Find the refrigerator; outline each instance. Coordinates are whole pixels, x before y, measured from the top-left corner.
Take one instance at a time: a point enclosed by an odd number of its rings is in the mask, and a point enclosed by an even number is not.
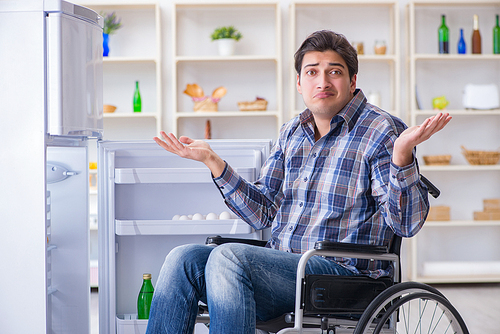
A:
[[[102,18],[92,10],[59,0],[1,0],[0,7],[0,84],[1,118],[0,127],[1,157],[0,172],[3,191],[0,199],[1,205],[3,238],[0,247],[2,253],[0,283],[0,333],[90,333],[89,245],[88,192],[89,185],[88,162],[89,138],[100,138],[103,130],[102,89]]]
[[[147,320],[137,320],[137,299],[144,273],[151,273],[154,287],[166,255],[175,247],[187,243],[204,244],[207,237],[216,235],[256,239],[268,238],[268,232],[256,231],[228,209],[218,189],[214,183],[209,169],[202,163],[181,158],[166,151],[152,140],[148,141],[123,142],[103,141],[98,142],[98,208],[99,270],[99,334],[145,334]],[[271,148],[271,140],[210,140],[210,146],[241,175],[250,182],[257,180],[262,165],[268,156]],[[204,324],[197,324],[195,334],[209,333]]]

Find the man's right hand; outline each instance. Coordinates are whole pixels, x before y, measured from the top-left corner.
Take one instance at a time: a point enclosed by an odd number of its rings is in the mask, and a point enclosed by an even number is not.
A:
[[[190,159],[204,163],[211,171],[213,176],[216,177],[220,176],[223,172],[225,168],[225,163],[211,148],[209,144],[201,140],[194,140],[186,136],[182,136],[178,139],[171,133],[168,134],[163,131],[160,132],[163,140],[158,137],[154,137],[155,142],[167,151],[184,158]]]

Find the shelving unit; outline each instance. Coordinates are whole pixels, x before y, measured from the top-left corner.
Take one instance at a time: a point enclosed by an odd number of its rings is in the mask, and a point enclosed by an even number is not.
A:
[[[421,0],[410,2],[407,7],[408,23],[408,107],[411,125],[421,124],[425,118],[437,114],[432,108],[432,98],[443,95],[450,101],[447,112],[454,118],[447,128],[434,136],[430,141],[419,145],[417,155],[422,164],[420,171],[441,189],[441,196],[437,199],[431,199],[431,205],[448,205],[451,211],[451,221],[438,222],[428,221],[421,232],[410,241],[410,279],[429,283],[468,282],[500,282],[500,248],[497,241],[500,236],[500,221],[473,221],[473,211],[482,211],[482,199],[500,198],[500,165],[470,165],[463,156],[460,149],[461,144],[470,150],[496,151],[500,146],[500,137],[498,130],[500,123],[500,110],[464,110],[462,103],[462,90],[467,83],[479,84],[494,83],[500,86],[500,55],[492,55],[491,36],[495,13],[500,13],[499,1],[483,0],[474,2],[460,1],[433,1]],[[437,30],[442,14],[446,15],[447,24],[450,30],[450,54],[438,54]],[[470,37],[472,33],[472,14],[479,14],[483,54],[470,54]],[[422,155],[452,154],[450,166],[424,166]],[[464,29],[468,54],[456,54],[460,28]],[[455,75],[465,70],[469,75]]]
[[[261,135],[275,139],[282,123],[282,97],[281,20],[279,3],[266,1],[233,3],[222,1],[218,2],[191,1],[174,3],[172,26],[173,55],[172,76],[173,90],[172,113],[173,133],[198,138],[204,138],[206,120],[210,120],[211,126],[212,138],[232,138],[243,139],[254,138],[253,128],[259,127]],[[195,83],[200,85],[208,97],[216,87],[223,86],[227,88],[227,95],[220,100],[217,112],[194,112],[192,99],[183,93],[185,86]],[[215,27],[234,25],[244,37],[236,43],[235,56],[218,56],[215,42],[211,42],[210,36]],[[257,95],[268,100],[267,110],[254,112],[238,111],[237,102],[256,100]]]
[[[162,59],[160,6],[156,3],[106,4],[100,3],[82,4],[100,13],[109,13],[116,12],[117,17],[121,19],[122,27],[114,34],[110,35],[110,51],[109,56],[103,58],[103,102],[117,107],[115,113],[104,113],[104,139],[120,140],[125,139],[150,139],[160,131],[162,126]],[[142,112],[134,113],[132,109],[132,102],[135,86],[135,81],[139,81],[139,85],[142,101]]]
[[[400,54],[399,11],[398,1],[346,0],[321,0],[309,1],[303,0],[301,1],[292,1],[290,8],[290,54],[294,54],[304,39],[312,32],[323,29],[332,30],[344,34],[349,41],[364,42],[364,54],[358,56],[359,68],[357,79],[357,87],[361,88],[366,96],[371,92],[378,92],[381,97],[380,107],[396,116],[400,116]],[[296,116],[305,108],[301,96],[296,89],[296,75],[292,59],[291,70],[290,104],[291,108],[290,118]],[[385,55],[374,54],[374,44],[376,40],[385,40],[387,47],[387,51]],[[356,25],[356,29],[351,28]]]

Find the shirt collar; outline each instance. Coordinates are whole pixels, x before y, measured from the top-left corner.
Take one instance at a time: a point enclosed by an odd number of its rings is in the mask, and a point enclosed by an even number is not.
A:
[[[332,123],[330,124],[336,123],[335,118],[340,117],[344,119],[348,127],[349,133],[353,129],[363,110],[365,106],[367,101],[364,94],[360,88],[355,90],[353,98],[349,101],[339,113],[332,118]]]

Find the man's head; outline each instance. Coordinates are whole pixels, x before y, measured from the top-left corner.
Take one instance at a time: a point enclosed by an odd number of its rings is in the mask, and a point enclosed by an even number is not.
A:
[[[320,30],[322,31],[317,31],[308,36],[296,52],[294,57],[295,59],[295,69],[298,75],[300,76],[304,56],[307,52],[314,51],[324,52],[329,50],[337,52],[344,60],[348,68],[350,78],[357,74],[358,70],[358,60],[356,51],[344,36],[341,34],[326,30]]]
[[[305,40],[295,55],[295,64],[297,72],[297,90],[302,95],[305,105],[313,114],[317,124],[320,119],[328,122],[353,98],[356,86],[358,64],[356,51],[343,36],[330,31],[322,31],[314,32]]]

